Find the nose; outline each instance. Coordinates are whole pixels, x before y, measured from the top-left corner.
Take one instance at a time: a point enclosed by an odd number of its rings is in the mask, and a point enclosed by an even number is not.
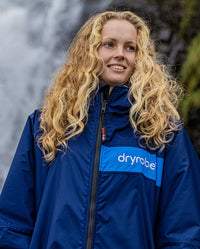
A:
[[[123,47],[119,46],[116,48],[116,50],[114,56],[116,58],[118,58],[123,59],[124,57],[124,51]]]

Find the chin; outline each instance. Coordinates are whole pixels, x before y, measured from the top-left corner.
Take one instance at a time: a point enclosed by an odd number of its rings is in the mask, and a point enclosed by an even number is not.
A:
[[[127,81],[126,82],[122,81],[116,81],[112,83],[109,84],[113,86],[122,85],[126,85]]]

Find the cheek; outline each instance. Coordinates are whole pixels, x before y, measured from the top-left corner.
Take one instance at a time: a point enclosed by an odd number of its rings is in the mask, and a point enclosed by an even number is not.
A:
[[[130,57],[129,64],[132,69],[133,72],[135,68],[135,56],[131,58]]]
[[[104,55],[103,49],[101,48],[99,48],[97,52],[99,56],[99,57],[103,59]]]
[[[130,64],[133,65],[135,64],[135,53],[134,55],[130,57]]]
[[[107,57],[109,57],[107,52],[103,50],[105,49],[101,48],[98,50],[98,54],[101,59],[102,57],[102,59],[104,62],[105,63],[110,59]]]

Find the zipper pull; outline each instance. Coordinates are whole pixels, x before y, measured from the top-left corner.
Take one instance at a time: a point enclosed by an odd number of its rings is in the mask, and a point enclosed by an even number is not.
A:
[[[104,116],[105,115],[107,102],[108,101],[104,100],[102,102],[101,112]]]
[[[102,142],[105,142],[106,140],[106,127],[103,127],[102,130]]]

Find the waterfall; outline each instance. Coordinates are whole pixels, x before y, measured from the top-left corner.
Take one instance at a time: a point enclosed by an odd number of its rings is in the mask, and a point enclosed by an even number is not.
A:
[[[103,1],[59,0],[55,1],[51,0],[47,1],[43,0],[25,1],[27,0],[1,0],[0,5],[0,38],[1,42],[0,51],[0,127],[0,189],[1,190],[18,143],[23,128],[28,115],[36,109],[40,107],[43,95],[49,84],[53,72],[56,68],[60,67],[65,57],[67,48],[75,33],[85,19],[94,12],[104,10],[110,3],[110,1]]]

